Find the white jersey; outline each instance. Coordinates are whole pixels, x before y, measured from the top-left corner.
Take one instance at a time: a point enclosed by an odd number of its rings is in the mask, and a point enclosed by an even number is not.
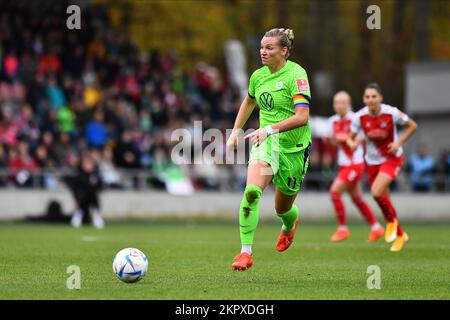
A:
[[[356,113],[353,119],[351,127],[352,132],[357,133],[361,130],[367,138],[366,141],[366,152],[365,159],[368,165],[378,165],[386,162],[389,158],[396,157],[400,157],[403,153],[403,149],[399,148],[395,155],[388,154],[388,146],[398,140],[397,129],[396,125],[404,125],[409,120],[408,116],[397,108],[386,104],[381,104],[381,108],[379,114],[375,116],[370,113],[367,106],[364,107]]]
[[[332,116],[328,119],[328,133],[330,137],[338,138],[338,137],[346,139],[349,135],[351,131],[351,124],[355,114],[353,111],[349,111],[343,118],[336,114]],[[339,166],[349,166],[355,164],[359,164],[364,162],[364,150],[362,145],[359,145],[353,152],[344,141],[338,144],[338,157],[337,161]]]

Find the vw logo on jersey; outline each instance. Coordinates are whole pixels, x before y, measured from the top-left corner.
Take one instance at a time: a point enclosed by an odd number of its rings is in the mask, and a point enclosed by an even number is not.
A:
[[[274,107],[274,102],[273,98],[271,94],[267,92],[265,92],[261,94],[259,98],[259,103],[260,107],[268,111],[271,111]]]
[[[282,88],[283,87],[283,83],[284,82],[280,81],[278,82],[277,82],[275,86],[276,90],[278,90]]]

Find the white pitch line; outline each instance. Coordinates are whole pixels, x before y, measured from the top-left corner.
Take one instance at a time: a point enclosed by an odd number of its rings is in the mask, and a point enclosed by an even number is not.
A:
[[[80,239],[83,241],[90,242],[94,242],[99,240],[99,238],[94,236],[84,236]]]

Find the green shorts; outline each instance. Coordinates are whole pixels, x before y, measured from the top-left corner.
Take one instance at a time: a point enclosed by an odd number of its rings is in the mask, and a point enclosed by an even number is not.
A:
[[[251,150],[249,162],[256,160],[260,160],[268,163],[271,167],[271,172],[263,173],[264,174],[273,174],[272,182],[283,195],[292,196],[299,192],[309,164],[309,152],[311,145],[311,143],[305,148],[303,150],[291,153],[278,152],[278,147],[271,144],[270,139],[266,139],[259,147],[253,146]]]

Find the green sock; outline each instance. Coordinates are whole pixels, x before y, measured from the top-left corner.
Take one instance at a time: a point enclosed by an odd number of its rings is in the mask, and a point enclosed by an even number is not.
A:
[[[249,245],[253,244],[253,240],[256,228],[258,223],[259,217],[259,211],[258,204],[261,197],[262,191],[258,186],[254,185],[248,185],[245,189],[243,198],[240,205],[239,216],[240,232],[241,244]]]
[[[298,208],[294,203],[291,208],[291,209],[284,213],[283,214],[277,213],[277,216],[281,218],[283,222],[282,230],[286,232],[287,233],[291,231],[292,230],[299,215],[299,210]]]

